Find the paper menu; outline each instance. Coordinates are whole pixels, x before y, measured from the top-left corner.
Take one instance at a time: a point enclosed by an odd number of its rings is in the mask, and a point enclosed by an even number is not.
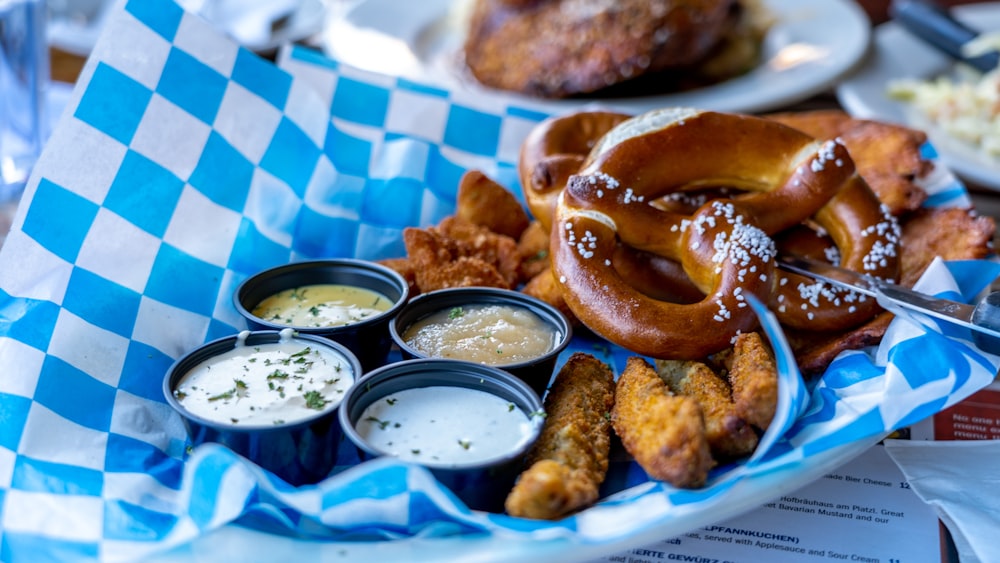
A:
[[[906,563],[938,561],[943,559],[938,517],[933,508],[923,502],[909,487],[905,478],[881,445],[876,445],[846,464],[828,473],[814,482],[743,515],[703,527],[686,534],[590,562],[655,563],[677,561],[734,563],[764,561],[783,563],[846,561],[857,562]]]

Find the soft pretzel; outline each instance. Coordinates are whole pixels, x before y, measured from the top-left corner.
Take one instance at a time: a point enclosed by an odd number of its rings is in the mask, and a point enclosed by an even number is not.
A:
[[[631,116],[627,114],[603,111],[587,111],[549,118],[534,127],[522,144],[519,159],[519,175],[526,202],[533,215],[546,229],[550,229],[558,197],[565,187],[569,177],[580,169],[585,159],[599,139],[614,127]]]
[[[658,358],[697,359],[729,345],[736,334],[752,329],[757,321],[745,302],[749,294],[769,303],[776,284],[773,241],[767,236],[799,224],[812,216],[830,232],[849,265],[878,275],[894,273],[898,226],[879,207],[864,181],[857,175],[846,149],[836,141],[822,142],[789,127],[760,118],[679,108],[653,111],[621,122],[605,133],[558,196],[552,238],[553,267],[569,307],[584,324],[602,336],[633,351]],[[619,244],[681,262],[684,272],[707,297],[695,304],[680,304],[657,300],[635,289],[613,266],[612,256]],[[745,192],[730,199],[708,200],[690,216],[649,204],[680,190],[726,185]],[[833,308],[818,301],[815,294],[798,288],[782,293],[786,311],[817,323],[828,319],[818,312]]]

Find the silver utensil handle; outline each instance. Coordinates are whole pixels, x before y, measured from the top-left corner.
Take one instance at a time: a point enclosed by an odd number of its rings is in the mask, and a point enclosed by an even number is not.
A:
[[[1000,292],[992,292],[983,299],[975,308],[971,320],[974,325],[988,329],[994,332],[1000,332]],[[992,354],[1000,354],[1000,338],[981,331],[973,331],[973,340],[980,349]]]

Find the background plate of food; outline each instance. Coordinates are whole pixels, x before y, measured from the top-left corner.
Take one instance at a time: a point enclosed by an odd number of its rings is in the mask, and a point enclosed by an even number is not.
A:
[[[910,33],[897,23],[889,21],[875,30],[873,49],[856,72],[847,77],[837,88],[837,96],[842,105],[855,116],[880,119],[919,127],[927,132],[944,163],[961,177],[977,185],[1000,190],[1000,153],[997,149],[996,118],[993,114],[997,96],[997,71],[983,75],[958,63]],[[1000,3],[985,3],[956,7],[953,13],[959,20],[979,30],[986,31],[1000,27]]]
[[[336,472],[314,486],[295,487],[218,443],[195,446],[164,395],[164,376],[179,357],[216,338],[230,337],[248,325],[231,299],[240,283],[263,269],[305,259],[344,257],[371,260],[452,258],[450,248],[482,248],[488,255],[534,257],[509,236],[494,245],[443,243],[444,252],[413,252],[406,240],[438,241],[448,217],[461,215],[463,178],[475,170],[503,184],[496,191],[509,199],[525,195],[518,182],[520,148],[546,115],[473,95],[341,65],[304,46],[283,50],[276,65],[253,54],[170,0],[118,3],[31,178],[0,257],[0,354],[9,373],[0,379],[0,407],[6,419],[0,437],[0,501],[3,505],[4,560],[146,560],[172,547],[191,560],[224,542],[189,543],[220,530],[226,539],[245,537],[239,552],[211,553],[211,560],[288,560],[291,551],[340,557],[397,560],[458,557],[513,561],[594,556],[672,535],[745,511],[828,470],[888,433],[944,409],[993,381],[1000,359],[976,351],[967,335],[897,319],[866,328],[845,353],[826,357],[829,368],[807,388],[803,373],[803,330],[783,332],[769,314],[761,315],[784,382],[772,418],[752,454],[710,467],[704,487],[680,488],[652,478],[619,448],[604,450],[610,468],[594,505],[554,521],[469,509],[421,467],[386,458],[364,462],[348,442],[337,448]],[[997,276],[1000,265],[984,259],[995,228],[991,219],[971,213],[964,188],[934,162],[917,162],[921,186],[905,173],[898,210],[907,267],[924,291],[970,300]],[[770,137],[725,134],[685,109],[675,124],[673,149],[688,149],[704,140],[764,150]],[[848,144],[855,125],[869,132],[872,124],[815,114],[780,117],[796,129],[767,125],[778,137],[803,140],[805,127],[834,127]],[[572,352],[587,351],[624,375],[636,353],[576,330]],[[793,174],[852,174],[837,155],[843,147],[809,140],[811,163]],[[489,274],[487,258],[459,255],[442,268],[418,267],[417,273]],[[733,239],[768,248],[760,238],[736,220]],[[492,277],[528,271],[500,259]],[[630,187],[615,192],[622,205],[639,203]],[[915,150],[924,140],[911,132],[895,131]],[[217,400],[241,397],[236,380]],[[478,207],[497,214],[504,206],[488,203]],[[622,418],[635,422],[635,401]],[[906,161],[896,153],[875,163]],[[595,230],[607,250],[614,240]],[[841,342],[839,331],[820,342]],[[878,136],[875,149],[890,148]],[[302,388],[293,397],[309,402]]]
[[[870,22],[855,3],[841,0],[746,0],[701,3],[690,16],[681,16],[666,2],[642,2],[609,10],[603,2],[542,2],[519,8],[516,2],[435,0],[406,5],[386,0],[363,0],[331,18],[323,35],[324,50],[334,59],[362,69],[435,83],[558,113],[595,101],[633,112],[674,105],[729,111],[760,111],[794,103],[829,87],[862,57],[870,41]],[[690,19],[704,22],[692,33]],[[640,15],[630,22],[626,12]]]

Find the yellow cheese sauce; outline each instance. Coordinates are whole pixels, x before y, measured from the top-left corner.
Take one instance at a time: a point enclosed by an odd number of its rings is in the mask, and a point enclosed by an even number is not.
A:
[[[249,331],[240,333],[236,346],[231,350],[203,361],[185,374],[174,388],[174,396],[188,412],[205,419],[224,424],[252,426],[271,425],[297,422],[334,408],[341,402],[343,394],[353,383],[355,375],[349,362],[342,354],[316,343],[293,338],[291,329],[284,329],[278,342],[256,345],[244,344]]]
[[[394,304],[387,296],[371,290],[354,286],[335,284],[317,284],[298,287],[282,291],[266,298],[255,307],[252,312],[256,317],[273,323],[299,327],[333,327],[346,325],[358,322],[387,310]]]
[[[495,395],[475,389],[449,386],[433,386],[397,391],[369,405],[363,412],[356,426],[358,433],[376,449],[401,459],[434,465],[453,465],[473,464],[506,455],[517,450],[531,437],[534,426],[530,417],[514,404]]]
[[[490,365],[501,365],[517,363],[540,357],[552,350],[562,336],[554,327],[526,308],[500,304],[484,304],[452,308],[439,311],[417,321],[407,328],[403,334],[403,340],[411,347],[431,357],[460,359]]]

